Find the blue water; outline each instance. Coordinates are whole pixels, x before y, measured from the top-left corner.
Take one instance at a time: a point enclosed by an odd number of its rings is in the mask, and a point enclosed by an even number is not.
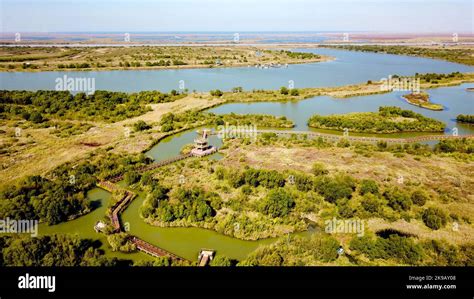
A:
[[[160,90],[165,92],[179,88],[179,81],[184,80],[186,88],[190,90],[207,91],[213,89],[229,90],[233,87],[240,86],[246,90],[259,89],[276,89],[282,86],[288,86],[290,80],[294,81],[295,88],[309,87],[338,86],[365,82],[369,80],[379,80],[392,74],[405,75],[413,75],[417,72],[421,73],[434,72],[438,73],[463,72],[474,72],[474,67],[443,61],[424,58],[392,55],[387,54],[356,52],[330,49],[303,49],[307,51],[332,56],[337,60],[320,63],[289,65],[288,68],[280,68],[258,69],[253,67],[192,69],[156,70],[99,71],[49,72],[0,72],[0,89],[23,89],[27,90],[50,89],[55,89],[55,79],[66,75],[70,77],[88,77],[95,78],[96,89],[132,92],[143,90]]]

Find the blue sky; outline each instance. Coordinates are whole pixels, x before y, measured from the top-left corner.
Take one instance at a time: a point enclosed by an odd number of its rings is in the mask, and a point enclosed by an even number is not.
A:
[[[256,31],[369,31],[392,32],[473,32],[474,0],[311,0],[151,0],[0,0],[1,19],[0,23],[2,32],[57,32],[102,31],[132,32],[137,31],[229,31],[233,32]]]

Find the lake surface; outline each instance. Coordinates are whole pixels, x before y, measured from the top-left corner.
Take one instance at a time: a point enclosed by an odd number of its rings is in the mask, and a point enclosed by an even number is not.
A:
[[[179,88],[179,81],[184,80],[186,88],[190,90],[207,91],[214,89],[229,90],[234,87],[241,86],[246,90],[259,89],[276,89],[282,86],[288,86],[290,80],[294,81],[294,88],[313,87],[338,86],[365,82],[369,80],[379,80],[392,74],[405,75],[413,75],[417,73],[449,73],[457,71],[464,72],[474,72],[474,67],[433,59],[385,54],[357,52],[322,48],[320,49],[296,49],[296,50],[332,56],[337,60],[319,63],[290,65],[286,68],[278,68],[260,69],[253,67],[192,69],[158,70],[97,71],[39,72],[0,72],[0,89],[24,89],[28,90],[49,89],[55,89],[55,79],[63,76],[95,78],[95,89],[100,90],[109,90],[130,92],[144,90],[155,90],[168,91]]]
[[[445,133],[450,135],[454,127],[458,128],[458,134],[474,134],[474,126],[465,125],[456,123],[455,119],[458,114],[474,114],[474,93],[465,90],[469,87],[474,87],[474,84],[464,84],[459,86],[431,89],[427,90],[432,102],[443,105],[446,109],[442,111],[434,111],[418,107],[407,103],[401,96],[408,92],[394,92],[383,94],[353,97],[344,99],[337,99],[326,96],[319,96],[295,102],[267,102],[245,103],[234,103],[222,105],[207,111],[219,114],[228,114],[232,112],[239,114],[269,114],[277,116],[285,116],[295,122],[295,126],[294,130],[309,130],[307,122],[310,117],[315,114],[327,115],[330,114],[341,114],[353,112],[361,112],[378,111],[379,106],[397,106],[403,109],[412,110],[425,116],[443,121],[447,126]],[[385,134],[385,136],[398,137],[402,134],[396,135],[392,134]],[[384,136],[382,133],[373,136]],[[407,137],[414,133],[406,133]]]

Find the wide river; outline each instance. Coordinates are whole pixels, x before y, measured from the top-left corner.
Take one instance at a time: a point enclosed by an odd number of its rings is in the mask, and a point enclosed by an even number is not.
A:
[[[159,90],[166,91],[178,88],[179,80],[184,80],[187,89],[203,91],[218,88],[225,90],[241,85],[245,89],[274,89],[288,85],[288,80],[293,80],[296,87],[333,86],[364,82],[368,80],[379,80],[392,74],[407,75],[430,72],[447,73],[456,71],[465,72],[473,72],[474,68],[449,62],[413,57],[323,49],[313,49],[308,51],[337,57],[334,61],[312,64],[291,65],[287,68],[262,69],[250,68],[194,69],[171,70],[80,72],[0,73],[0,89],[54,89],[54,79],[64,75],[96,78],[96,89],[128,91],[149,90]],[[227,104],[208,110],[215,113],[263,113],[277,115],[285,115],[296,123],[295,130],[308,130],[306,123],[311,114],[325,114],[370,111],[376,111],[381,105],[392,105],[415,111],[440,120],[447,124],[446,134],[450,134],[455,126],[461,134],[474,134],[473,126],[463,126],[455,123],[456,114],[474,114],[474,93],[465,91],[467,87],[474,87],[474,84],[464,84],[460,86],[427,90],[433,102],[445,105],[445,111],[437,112],[419,108],[405,103],[401,98],[402,92],[394,92],[380,95],[364,96],[340,100],[327,97],[316,97],[297,102],[237,103]],[[259,246],[271,243],[274,239],[255,241],[244,241],[222,235],[210,230],[195,228],[159,228],[148,225],[139,216],[139,209],[145,196],[138,196],[122,214],[122,220],[129,225],[131,233],[147,241],[188,259],[196,261],[200,248],[213,248],[220,254],[237,259],[242,259]],[[53,226],[41,225],[39,229],[40,234],[65,233],[77,234],[83,238],[99,239],[107,245],[106,237],[93,231],[93,224],[105,216],[105,210],[110,198],[110,193],[97,188],[89,191],[89,198],[100,203],[100,207],[88,214],[72,221]],[[192,130],[166,138],[146,153],[158,161],[177,155],[182,146],[192,142],[197,134]],[[102,246],[108,255],[128,259],[151,259],[146,255],[141,253],[127,254],[112,252],[106,246]],[[212,138],[211,143],[218,145],[222,143],[216,138]]]
[[[282,86],[287,86],[292,79],[296,88],[311,87],[338,86],[365,82],[369,80],[379,80],[392,74],[405,75],[413,75],[417,73],[448,73],[457,71],[464,72],[474,72],[473,67],[443,61],[424,58],[383,54],[356,52],[320,48],[322,49],[297,49],[297,51],[306,51],[335,57],[337,60],[320,63],[290,65],[286,68],[278,68],[260,69],[253,67],[158,70],[97,71],[45,72],[0,72],[0,89],[25,89],[29,90],[46,89],[55,89],[55,78],[66,76],[71,77],[86,77],[95,78],[95,89],[102,90],[127,91],[155,90],[168,91],[179,88],[180,79],[184,81],[185,88],[190,90],[205,91],[213,89],[229,90],[233,87],[242,86],[245,90],[258,89],[276,89]]]

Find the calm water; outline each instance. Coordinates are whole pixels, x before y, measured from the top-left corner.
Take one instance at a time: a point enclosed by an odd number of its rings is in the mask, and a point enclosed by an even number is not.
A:
[[[411,110],[429,117],[443,121],[447,126],[446,133],[451,133],[452,128],[457,127],[459,134],[474,134],[474,127],[456,123],[455,119],[458,114],[474,114],[474,93],[465,90],[469,87],[474,87],[474,84],[463,84],[463,85],[451,87],[432,89],[427,90],[431,97],[432,102],[443,105],[446,109],[442,111],[433,111],[425,109],[406,103],[401,96],[407,92],[393,92],[384,94],[355,97],[344,99],[336,99],[326,96],[320,96],[296,102],[268,102],[246,103],[235,103],[223,105],[209,110],[211,112],[218,114],[227,114],[233,112],[239,114],[251,114],[256,113],[269,114],[277,116],[285,116],[295,122],[295,130],[308,130],[307,121],[314,114],[328,115],[329,114],[340,114],[354,112],[378,111],[379,106],[398,106],[404,109]]]
[[[258,69],[254,67],[198,69],[156,70],[103,71],[97,72],[39,72],[35,73],[13,72],[0,72],[0,89],[25,89],[29,90],[46,89],[54,89],[56,78],[65,76],[72,77],[88,77],[95,78],[96,89],[101,90],[128,91],[153,90],[168,91],[172,89],[178,89],[180,80],[185,80],[185,88],[190,90],[205,91],[213,89],[229,90],[233,87],[240,86],[247,90],[256,89],[276,89],[282,86],[288,86],[289,80],[293,80],[295,88],[308,87],[338,86],[387,78],[390,74],[411,75],[430,72],[447,73],[456,71],[465,72],[474,72],[473,67],[442,61],[423,58],[372,53],[368,53],[329,49],[298,49],[298,51],[304,51],[333,56],[337,60],[323,63],[290,65],[286,68]]]

